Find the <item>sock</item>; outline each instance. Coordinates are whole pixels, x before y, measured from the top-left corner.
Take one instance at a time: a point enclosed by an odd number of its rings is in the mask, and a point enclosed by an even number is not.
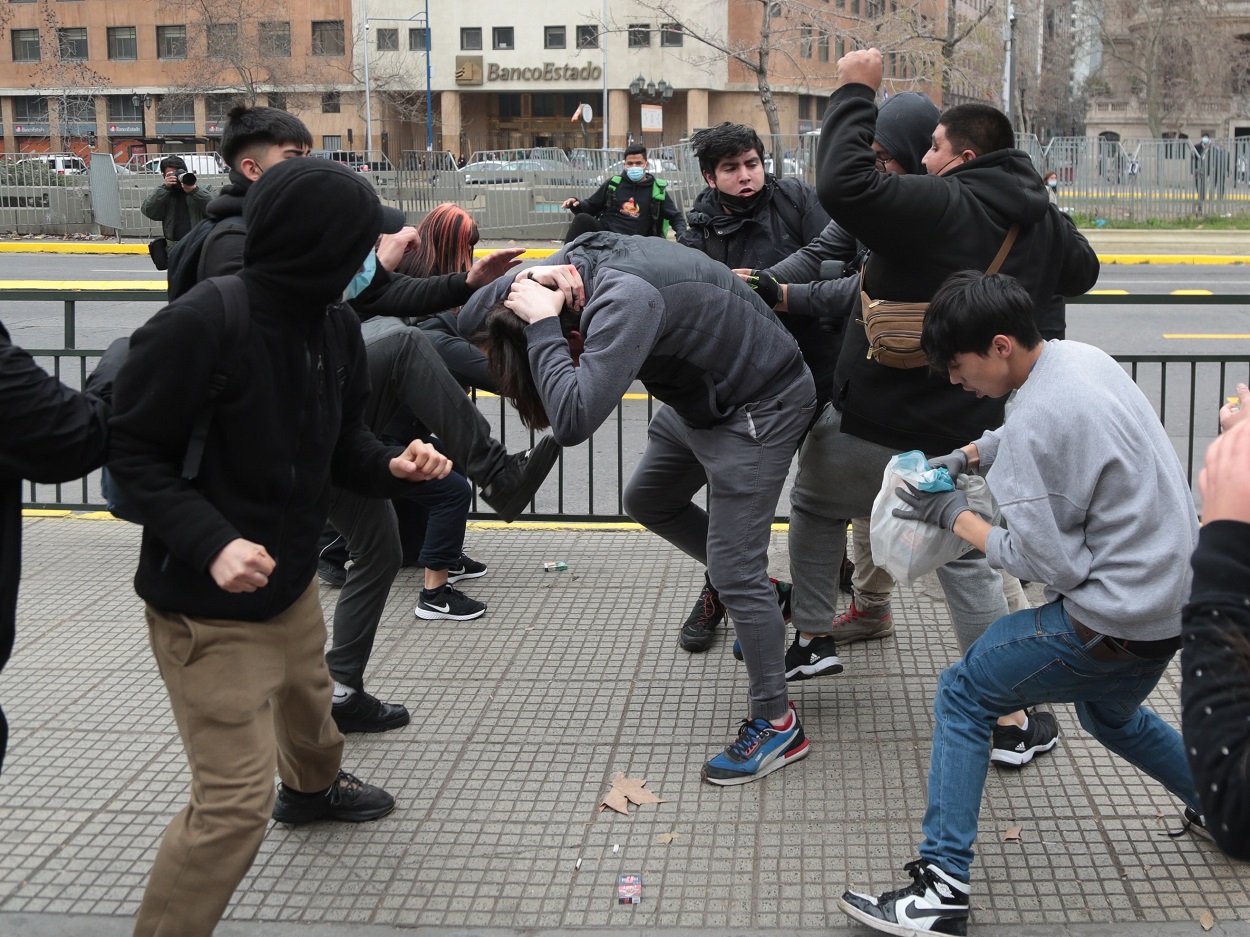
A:
[[[800,634],[798,638],[798,643],[801,648],[805,648],[809,646],[814,639],[810,638],[805,638]]]
[[[442,590],[446,588],[446,584],[433,589],[423,588],[421,593],[423,598],[430,599],[436,597]]]
[[[1020,727],[1021,731],[1027,732],[1029,727],[1029,721],[1027,713],[1025,715],[1025,720],[1024,725]]]
[[[785,731],[791,729],[793,726],[794,712],[789,710],[786,715],[786,719],[784,723],[780,725],[777,725],[770,720],[774,728],[780,730]]]
[[[338,704],[346,701],[355,695],[356,691],[352,688],[335,681],[334,686],[333,699],[333,703]]]

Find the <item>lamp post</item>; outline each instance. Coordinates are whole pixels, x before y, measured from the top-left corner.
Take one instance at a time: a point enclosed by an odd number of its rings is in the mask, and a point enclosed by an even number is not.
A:
[[[674,88],[661,78],[659,82],[649,81],[640,74],[629,84],[629,94],[640,103],[665,105],[674,97]]]
[[[366,162],[372,141],[371,87],[369,65],[369,31],[371,22],[422,22],[424,27],[426,97],[425,101],[427,134],[427,151],[433,151],[432,88],[432,76],[429,11],[429,0],[424,0],[424,12],[407,18],[369,17],[367,0],[362,0],[363,35],[364,39],[363,61],[366,120]]]

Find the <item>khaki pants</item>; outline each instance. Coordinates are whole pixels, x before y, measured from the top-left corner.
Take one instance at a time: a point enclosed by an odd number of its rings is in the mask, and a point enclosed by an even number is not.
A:
[[[315,577],[301,597],[281,614],[265,622],[197,619],[146,608],[151,643],[191,768],[190,802],[167,827],[137,918],[134,937],[209,937],[260,848],[273,807],[275,767],[283,783],[298,791],[313,792],[329,787],[339,771],[343,740],[331,717],[332,682],[324,660],[326,633]]]
[[[860,517],[852,520],[852,559],[854,570],[852,577],[853,595],[856,606],[860,611],[873,611],[889,605],[891,594],[896,584],[892,576],[883,568],[877,566],[872,557],[870,537],[870,517]]]

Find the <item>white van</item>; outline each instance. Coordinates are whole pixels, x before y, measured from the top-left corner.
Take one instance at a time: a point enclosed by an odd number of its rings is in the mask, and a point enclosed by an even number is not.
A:
[[[28,167],[43,167],[50,171],[60,175],[75,175],[84,174],[87,170],[87,166],[84,160],[77,156],[62,154],[42,154],[18,160],[17,168]]]

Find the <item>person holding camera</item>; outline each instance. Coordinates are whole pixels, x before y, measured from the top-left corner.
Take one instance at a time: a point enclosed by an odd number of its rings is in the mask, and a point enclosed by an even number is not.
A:
[[[198,187],[196,174],[188,171],[184,160],[177,156],[170,156],[161,160],[159,167],[163,177],[163,185],[152,191],[142,204],[141,211],[144,216],[161,222],[166,253],[197,224],[205,217],[205,210],[212,196],[211,187]]]

